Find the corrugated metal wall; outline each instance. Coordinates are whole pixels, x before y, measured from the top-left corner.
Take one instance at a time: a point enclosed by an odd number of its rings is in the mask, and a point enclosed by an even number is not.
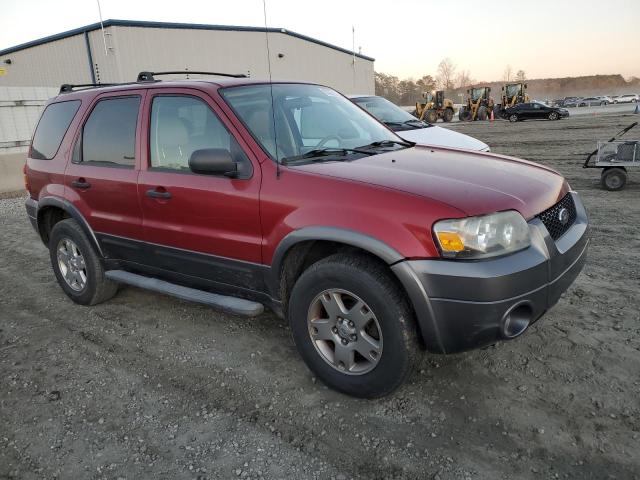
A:
[[[90,71],[88,67],[87,53],[83,34],[70,37],[23,50],[17,51],[3,56],[1,60],[10,59],[11,65],[1,64],[8,74],[0,77],[0,86],[47,86],[54,87],[64,83],[87,83],[91,81]]]
[[[265,32],[114,26],[105,28],[108,55],[105,52],[102,31],[94,30],[87,33],[92,55],[94,74],[101,83],[134,81],[140,70],[168,70],[183,69],[251,73],[251,77],[266,78],[268,74]],[[374,94],[374,62],[356,56],[355,69],[351,54],[283,33],[269,32],[269,39],[273,78],[315,82],[331,86],[344,93]],[[6,66],[7,74],[0,77],[0,86],[58,86],[63,83],[91,83],[91,73],[85,35],[81,33],[73,36],[4,55],[0,61],[10,57],[12,63]]]
[[[34,87],[0,87],[0,155],[26,152],[32,135],[44,105],[47,99],[57,94],[58,88]]]

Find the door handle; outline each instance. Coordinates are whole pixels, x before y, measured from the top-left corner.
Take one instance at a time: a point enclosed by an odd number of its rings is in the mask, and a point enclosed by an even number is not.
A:
[[[71,184],[74,187],[78,189],[84,190],[90,188],[91,184],[88,182],[83,178],[79,178],[79,179],[72,181]]]
[[[151,189],[146,191],[146,195],[152,198],[163,199],[170,199],[171,197],[171,193],[165,190]]]

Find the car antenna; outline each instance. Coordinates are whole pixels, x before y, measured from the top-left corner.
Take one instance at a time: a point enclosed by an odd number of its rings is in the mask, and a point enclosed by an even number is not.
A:
[[[276,178],[280,179],[280,160],[278,154],[278,147],[275,116],[275,108],[273,92],[272,73],[271,67],[270,54],[268,30],[267,17],[266,0],[263,0],[263,10],[265,29],[266,46],[268,66],[269,82],[271,102],[271,112],[274,137],[274,141],[276,161]]]

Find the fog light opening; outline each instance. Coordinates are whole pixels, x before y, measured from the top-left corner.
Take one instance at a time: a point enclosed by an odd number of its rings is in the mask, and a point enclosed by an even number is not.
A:
[[[514,306],[504,315],[502,325],[502,333],[504,337],[509,339],[514,338],[522,334],[528,327],[531,322],[533,313],[531,306],[526,303],[520,304]]]

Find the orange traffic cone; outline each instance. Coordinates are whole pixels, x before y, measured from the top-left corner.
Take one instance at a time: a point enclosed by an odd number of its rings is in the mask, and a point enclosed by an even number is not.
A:
[[[494,116],[494,112],[495,111],[491,110],[490,115],[490,122],[493,122],[495,118]]]

